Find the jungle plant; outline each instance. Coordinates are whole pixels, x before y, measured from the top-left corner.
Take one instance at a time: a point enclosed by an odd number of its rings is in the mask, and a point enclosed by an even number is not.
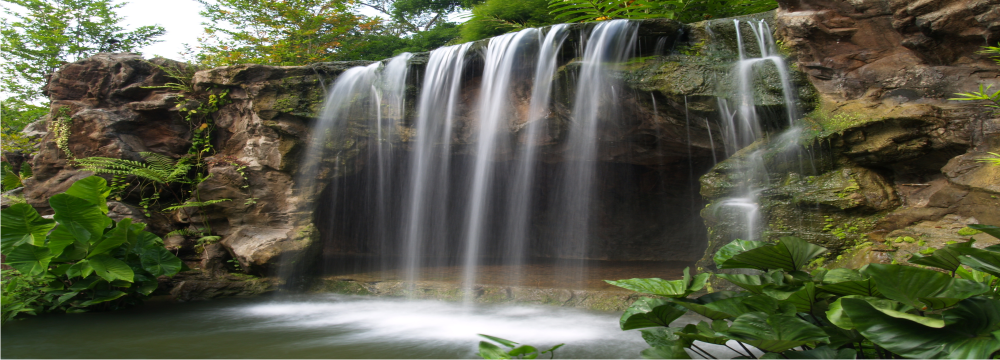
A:
[[[981,101],[985,100],[993,103],[984,106],[1000,110],[1000,89],[991,93],[990,92],[992,85],[987,85],[979,84],[979,91],[964,93],[957,93],[958,97],[949,99],[949,100],[972,101]],[[1000,66],[1000,43],[997,47],[989,46],[985,46],[983,50],[979,53],[984,54],[992,54],[991,58]]]
[[[510,350],[506,350],[492,343],[484,341],[480,341],[477,355],[485,359],[536,359],[539,355],[550,354],[550,359],[554,357],[555,350],[563,346],[565,344],[559,344],[547,350],[541,351],[534,347],[529,345],[522,345],[518,346],[518,343],[501,338],[482,334],[477,335],[510,348]]]
[[[751,14],[771,10],[777,7],[777,2],[773,0],[612,0],[608,1],[588,0],[550,0],[548,6],[551,12],[558,19],[569,22],[584,22],[620,19],[669,18],[684,22],[693,22],[707,19]]]
[[[1000,245],[979,249],[972,247],[974,240],[948,245],[928,255],[914,254],[908,262],[946,271],[903,265],[869,264],[859,269],[816,269],[810,274],[801,270],[826,249],[794,237],[783,237],[776,244],[736,240],[723,247],[713,258],[719,269],[745,269],[739,274],[716,274],[744,291],[719,291],[693,298],[688,297],[703,287],[710,274],[686,275],[683,280],[635,279],[607,282],[628,289],[661,297],[640,299],[624,312],[620,322],[622,330],[642,329],[642,336],[651,347],[641,352],[645,358],[689,358],[688,350],[705,358],[714,357],[696,344],[700,342],[728,346],[729,341],[736,341],[740,349],[729,347],[740,358],[755,358],[748,345],[764,352],[763,358],[991,358],[1000,352],[1000,257]],[[710,320],[671,328],[672,323],[688,311],[694,311]],[[975,228],[1000,239],[1000,227],[971,224]]]
[[[182,261],[164,248],[161,238],[144,230],[145,224],[132,222],[128,217],[117,222],[108,217],[107,195],[111,192],[105,180],[97,175],[75,181],[65,193],[52,196],[48,201],[55,213],[53,220],[43,218],[28,204],[16,204],[0,211],[0,251],[6,258],[4,263],[17,271],[20,280],[4,283],[4,318],[13,317],[17,313],[7,313],[8,305],[20,313],[36,313],[54,311],[79,312],[94,310],[110,310],[138,303],[157,288],[159,276],[172,276],[182,269]],[[38,294],[23,295],[31,289]]]
[[[75,160],[83,170],[94,172],[96,174],[109,174],[113,175],[111,186],[116,200],[120,200],[126,196],[125,192],[129,189],[130,177],[139,179],[138,183],[130,188],[139,190],[142,197],[139,204],[143,208],[146,216],[150,216],[150,207],[157,203],[163,191],[170,191],[178,202],[185,198],[181,193],[174,192],[173,185],[184,184],[191,184],[188,174],[193,167],[191,157],[184,157],[176,161],[165,155],[148,152],[141,152],[140,154],[146,162],[123,159],[100,157],[90,157]]]
[[[8,191],[23,186],[23,180],[24,180],[32,176],[32,172],[30,166],[27,162],[21,162],[21,168],[18,172],[14,170],[8,162],[0,162],[0,187],[4,191]]]

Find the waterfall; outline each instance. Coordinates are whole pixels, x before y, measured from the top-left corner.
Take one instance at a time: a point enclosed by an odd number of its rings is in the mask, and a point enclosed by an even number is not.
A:
[[[400,291],[418,297],[439,281],[461,284],[460,295],[467,303],[477,296],[480,284],[531,285],[553,281],[553,286],[577,289],[607,286],[594,278],[617,263],[635,260],[665,263],[671,251],[681,252],[705,237],[704,227],[695,219],[703,203],[692,187],[703,164],[722,159],[764,134],[753,93],[755,73],[773,67],[787,71],[776,54],[766,23],[739,24],[755,35],[740,47],[741,59],[732,70],[736,93],[717,102],[723,118],[716,127],[707,122],[703,99],[650,93],[649,100],[623,79],[633,58],[666,49],[679,34],[661,36],[660,48],[640,52],[638,22],[613,20],[580,27],[563,24],[541,29],[530,28],[483,41],[439,48],[425,55],[405,55],[344,71],[333,84],[305,155],[300,182],[305,189],[323,189],[314,219],[325,242],[324,263],[357,281],[400,281]],[[756,199],[751,188],[721,205],[742,210],[752,234],[758,230]],[[716,158],[715,143],[725,144],[727,151]],[[638,272],[627,277],[664,276],[653,272]],[[786,103],[794,104],[794,91],[785,89]],[[648,266],[632,263],[621,266],[631,271]],[[766,172],[754,171],[750,176],[766,177]],[[701,120],[709,135],[701,134]]]
[[[783,137],[796,136],[801,130],[794,128],[794,123],[800,116],[795,97],[795,89],[791,82],[789,70],[784,60],[777,52],[777,47],[768,24],[763,20],[747,22],[757,49],[749,48],[754,44],[746,44],[743,40],[740,20],[733,20],[738,46],[739,60],[733,70],[736,86],[732,99],[718,99],[719,112],[724,135],[723,139],[728,155],[732,155],[737,150],[749,145],[765,136],[763,118],[758,112],[758,103],[755,95],[758,73],[764,70],[765,64],[772,64],[780,80],[788,130]],[[761,190],[752,184],[769,184],[769,179],[763,156],[763,150],[757,150],[747,155],[742,161],[747,170],[743,185],[737,196],[720,202],[720,206],[733,208],[744,213],[744,233],[741,237],[747,240],[760,240],[761,221],[759,211],[759,194]],[[756,50],[760,56],[754,57],[751,50]],[[796,144],[794,151],[800,149]]]
[[[466,63],[466,55],[472,43],[467,43],[438,49],[431,52],[426,69],[418,103],[415,125],[415,139],[411,152],[408,190],[406,204],[407,212],[403,231],[405,239],[403,267],[407,283],[412,285],[419,280],[423,266],[440,264],[426,264],[421,260],[427,254],[445,257],[450,255],[444,240],[449,237],[449,229],[445,221],[448,215],[448,204],[450,185],[447,175],[449,171],[449,155],[452,138],[452,131],[462,76]]]
[[[586,42],[579,72],[573,104],[571,123],[568,132],[559,188],[556,192],[554,208],[559,209],[555,225],[556,233],[555,257],[565,263],[560,268],[566,278],[579,284],[587,275],[583,260],[587,258],[590,234],[593,181],[595,174],[595,156],[597,152],[599,119],[614,118],[618,105],[615,100],[615,88],[622,86],[608,76],[605,62],[618,63],[623,62],[631,55],[637,33],[635,24],[622,20],[613,20],[600,23],[594,28]]]

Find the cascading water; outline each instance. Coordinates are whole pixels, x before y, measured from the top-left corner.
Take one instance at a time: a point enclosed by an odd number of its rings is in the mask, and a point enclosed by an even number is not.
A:
[[[406,205],[407,212],[403,226],[403,235],[405,243],[403,267],[407,283],[412,285],[419,280],[423,266],[444,265],[440,262],[428,264],[423,260],[425,254],[438,255],[438,259],[452,257],[445,241],[450,235],[448,226],[445,222],[448,216],[451,185],[447,176],[450,167],[449,156],[454,120],[466,58],[471,43],[436,49],[430,54],[419,99],[415,129],[415,140],[410,158],[411,169],[408,178]]]
[[[731,99],[718,99],[719,110],[727,155],[731,155],[737,151],[764,137],[765,122],[758,109],[757,92],[759,88],[757,79],[763,71],[768,71],[767,64],[771,64],[780,81],[786,121],[790,132],[798,134],[798,130],[793,127],[795,122],[800,116],[788,67],[782,57],[778,55],[769,25],[764,20],[745,22],[733,19],[738,47],[739,60],[734,67],[735,91]],[[741,238],[748,240],[759,240],[762,226],[760,217],[759,196],[761,190],[752,184],[768,185],[769,181],[762,150],[756,150],[745,157],[747,171],[743,185],[737,196],[720,201],[721,206],[734,208],[744,214],[744,233]],[[756,49],[749,48],[750,44],[745,44],[742,34],[741,24],[747,24],[756,43]],[[759,56],[751,56],[751,50],[756,50]]]
[[[715,161],[715,137],[694,132],[734,127],[705,125],[703,98],[696,99],[698,109],[687,110],[687,98],[672,98],[656,93],[648,101],[622,77],[630,59],[640,54],[640,40],[638,23],[620,20],[579,27],[564,25],[518,31],[485,41],[440,48],[426,55],[407,55],[345,72],[336,81],[308,152],[303,182],[332,181],[323,191],[315,217],[324,242],[324,274],[352,274],[351,279],[400,280],[417,297],[434,282],[460,283],[467,301],[479,284],[549,286],[578,289],[607,287],[600,279],[663,276],[686,266],[667,261],[694,262],[701,246],[705,233],[696,213],[705,203],[696,194],[697,174]],[[671,47],[683,32],[671,30],[665,35],[657,34],[655,40]],[[734,119],[756,116],[738,114],[741,104],[732,114]],[[652,101],[652,110],[642,107]]]

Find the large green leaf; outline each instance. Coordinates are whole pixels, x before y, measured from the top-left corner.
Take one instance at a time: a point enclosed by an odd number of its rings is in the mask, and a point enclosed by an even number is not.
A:
[[[770,315],[763,312],[752,312],[740,316],[735,319],[726,334],[733,338],[740,340],[765,351],[774,352],[782,352],[795,347],[818,341],[825,341],[829,336],[820,328],[793,315],[778,314]]]
[[[732,291],[721,291],[704,295],[695,300],[685,299],[677,299],[676,303],[712,320],[716,320],[733,318],[744,313],[752,311],[741,302],[749,295],[740,294]]]
[[[728,323],[723,320],[716,320],[710,323],[702,321],[697,324],[688,324],[680,332],[675,333],[680,337],[684,338],[692,342],[699,341],[720,345],[724,345],[730,340],[724,333],[729,330]]]
[[[792,294],[783,301],[783,303],[794,305],[799,312],[812,313],[817,302],[817,289],[814,283],[806,283],[800,290]]]
[[[179,272],[182,266],[182,261],[169,251],[162,247],[154,247],[146,249],[140,256],[140,261],[143,268],[155,277],[166,275],[171,276]]]
[[[959,253],[958,260],[962,263],[976,270],[989,273],[995,276],[1000,276],[1000,252],[992,251],[984,249],[977,249],[970,246],[965,247],[957,247],[952,250]]]
[[[852,269],[835,269],[827,272],[823,278],[823,285],[819,286],[818,289],[833,294],[842,296],[851,295],[874,296],[881,296],[877,288],[872,280],[862,276],[858,270]]]
[[[865,272],[875,283],[881,293],[888,298],[919,309],[927,307],[937,309],[951,306],[963,299],[983,293],[989,289],[987,285],[973,281],[952,278],[946,274],[926,269],[922,269],[910,266],[879,264],[870,264]]]
[[[126,295],[126,293],[121,291],[113,290],[103,291],[97,293],[94,299],[79,304],[80,307],[85,307],[94,305],[114,300]]]
[[[14,204],[5,209],[0,210],[0,253],[7,255],[13,248],[21,245],[27,243],[39,246],[44,245],[44,241],[48,232],[55,226],[55,220],[43,219],[33,207],[25,203]]]
[[[684,278],[680,280],[665,280],[658,278],[635,278],[631,279],[614,281],[610,280],[605,280],[607,283],[630,290],[642,293],[662,296],[667,297],[684,297],[703,288],[710,274],[704,273],[691,278],[689,274],[689,268],[684,268]]]
[[[129,227],[131,224],[131,219],[127,218],[123,218],[114,229],[104,235],[97,241],[93,243],[88,258],[109,252],[120,247],[120,246],[128,241],[129,231]]]
[[[735,255],[721,265],[719,269],[744,268],[750,268],[762,270],[781,269],[788,271],[797,271],[804,265],[820,254],[828,250],[824,248],[795,237],[782,237],[777,244],[758,247]]]
[[[932,328],[904,319],[890,317],[863,300],[846,298],[841,300],[843,308],[861,334],[876,344],[899,355],[912,358],[989,358],[994,351],[1000,350],[1000,341],[993,333],[1000,329],[1000,301],[981,298],[973,298],[962,300],[955,308],[944,311],[944,318],[947,325],[940,329]]]
[[[52,258],[52,255],[48,248],[33,245],[29,243],[25,243],[14,248],[6,256],[5,264],[9,265],[23,274],[31,276],[37,276],[45,273]]]
[[[722,264],[729,260],[734,256],[743,252],[763,246],[768,245],[766,242],[741,240],[742,239],[737,239],[722,247],[714,256],[713,260],[719,268],[722,268]],[[734,263],[730,266],[735,266],[738,264]],[[751,267],[750,264],[744,267]]]
[[[133,270],[125,263],[117,259],[105,254],[103,254],[88,258],[89,262],[95,273],[102,278],[109,282],[116,280],[121,280],[131,282],[133,282],[134,276]]]
[[[675,303],[663,299],[645,298],[641,298],[632,304],[623,314],[620,320],[620,326],[622,330],[628,330],[660,326],[665,327],[688,311],[686,308]]]
[[[104,229],[113,221],[105,215],[98,205],[93,204],[86,200],[66,194],[58,194],[53,196],[49,200],[49,204],[55,211],[54,219],[58,222],[60,226],[66,226],[68,231],[74,235],[79,241],[86,242],[92,242],[100,238],[104,233]]]
[[[961,249],[968,248],[972,248],[973,241],[970,241],[961,243],[949,245],[942,248],[938,249],[931,255],[913,254],[907,261],[914,264],[936,267],[953,273],[961,264],[959,258]]]
[[[73,233],[70,232],[69,227],[65,226],[57,226],[48,236],[48,242],[47,246],[53,254],[56,257],[60,256],[66,248],[78,241]]]
[[[98,206],[104,214],[108,214],[108,208],[106,199],[109,195],[111,191],[104,179],[98,176],[91,176],[74,182],[65,192],[65,194],[80,198]]]
[[[1000,240],[1000,227],[992,225],[972,224],[974,225],[968,225],[968,227],[977,230],[981,231],[990,235]]]
[[[762,275],[729,274],[716,274],[717,277],[724,279],[755,294],[762,294],[763,292],[764,285],[771,284],[773,283],[770,277]]]

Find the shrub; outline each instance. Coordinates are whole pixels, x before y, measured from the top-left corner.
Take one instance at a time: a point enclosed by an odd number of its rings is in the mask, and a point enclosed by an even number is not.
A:
[[[164,248],[161,238],[145,230],[145,224],[135,223],[127,218],[117,222],[108,217],[107,196],[111,192],[105,180],[96,175],[76,181],[65,193],[52,196],[48,202],[55,212],[54,219],[44,219],[31,205],[20,203],[0,211],[0,253],[6,256],[5,263],[14,269],[16,278],[8,281],[6,273],[3,289],[4,321],[22,312],[31,314],[52,311],[81,312],[91,310],[110,310],[138,303],[157,288],[159,276],[171,276],[180,271],[183,265],[179,258]]]
[[[752,274],[720,274],[714,275],[744,289],[740,291],[718,291],[695,298],[687,298],[703,287],[710,275],[686,276],[683,280],[635,279],[607,282],[620,287],[663,298],[641,298],[625,311],[619,324],[623,330],[642,329],[642,336],[651,347],[641,353],[646,358],[689,358],[686,349],[707,358],[711,356],[698,346],[697,342],[725,345],[731,341],[738,341],[743,351],[729,347],[738,356],[752,356],[745,344],[766,352],[761,358],[899,358],[992,358],[1000,349],[1000,302],[998,298],[1000,271],[1000,245],[979,249],[972,247],[974,240],[947,245],[930,255],[914,254],[908,262],[942,270],[900,265],[870,264],[860,269],[818,269],[809,274],[801,269],[826,249],[794,237],[784,237],[776,244],[736,240],[722,248],[713,258],[720,269],[751,269]],[[710,319],[676,328],[669,325],[689,310]],[[1000,238],[1000,227],[971,225],[975,229]]]

